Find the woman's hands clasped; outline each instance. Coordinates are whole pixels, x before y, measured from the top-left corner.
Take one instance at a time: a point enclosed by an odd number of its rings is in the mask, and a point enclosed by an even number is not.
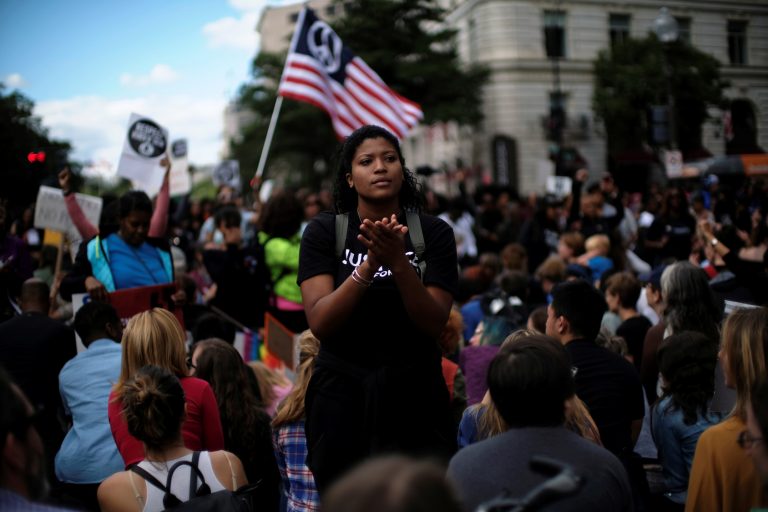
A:
[[[405,237],[408,231],[407,226],[399,223],[395,214],[388,218],[383,218],[375,222],[368,219],[364,220],[360,227],[360,233],[357,238],[368,250],[367,260],[374,272],[382,265],[393,271],[401,265],[409,263],[405,253]]]

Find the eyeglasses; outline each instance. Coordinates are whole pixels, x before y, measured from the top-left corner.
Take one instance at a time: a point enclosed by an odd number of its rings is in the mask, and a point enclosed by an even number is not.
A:
[[[746,429],[739,434],[737,440],[737,444],[743,449],[750,449],[754,443],[759,441],[763,441],[763,437],[752,437],[750,433]]]
[[[186,360],[186,363],[189,369],[192,370],[196,370],[196,366],[193,364],[192,360],[192,356],[188,356]]]

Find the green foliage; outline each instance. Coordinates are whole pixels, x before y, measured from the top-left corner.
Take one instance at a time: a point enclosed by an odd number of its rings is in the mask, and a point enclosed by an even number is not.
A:
[[[359,0],[355,2],[337,2],[336,9],[344,9],[344,15],[331,24],[347,46],[381,76],[386,83],[401,95],[421,105],[427,123],[452,120],[465,124],[475,124],[481,120],[481,89],[488,76],[487,69],[476,67],[465,69],[460,65],[454,45],[454,31],[438,28],[445,12],[432,0]],[[267,176],[278,176],[291,184],[317,186],[332,173],[338,143],[329,118],[324,111],[311,105],[287,99],[283,104],[269,156]],[[242,141],[233,145],[233,154],[240,162],[245,184],[255,172],[276,97],[276,90],[285,60],[285,55],[260,53],[254,60],[252,71],[254,81],[241,88],[237,100],[239,105],[255,113],[257,119],[242,133]]]
[[[729,85],[720,75],[720,66],[715,58],[681,41],[665,45],[652,34],[644,39],[629,39],[611,49],[601,51],[594,64],[595,86],[593,98],[593,108],[598,118],[604,121],[610,153],[639,147],[647,140],[646,113],[651,105],[666,105],[668,90],[674,96],[677,143],[685,155],[701,149],[701,128],[707,117],[707,107],[712,106],[722,106],[725,101],[722,91]]]
[[[4,85],[0,82],[0,183],[0,198],[8,199],[8,207],[12,215],[16,214],[35,199],[40,183],[52,185],[56,182],[55,175],[66,162],[71,148],[68,142],[50,139],[39,118],[33,115],[34,102],[17,91],[6,94]],[[44,151],[46,155],[45,162],[30,163],[27,159],[28,153]]]
[[[440,26],[446,12],[433,0],[358,0],[354,2],[336,2],[344,6],[345,15],[333,25],[342,40],[373,69],[377,72],[388,85],[400,94],[420,104],[424,112],[426,124],[441,121],[456,121],[462,124],[474,125],[482,120],[481,105],[481,90],[489,75],[488,69],[476,66],[465,68],[460,64],[454,42],[456,31]]]

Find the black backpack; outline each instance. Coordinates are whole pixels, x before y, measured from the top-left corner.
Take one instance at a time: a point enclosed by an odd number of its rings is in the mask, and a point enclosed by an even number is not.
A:
[[[145,470],[137,465],[132,466],[130,470],[142,477],[145,481],[164,492],[163,504],[166,510],[171,510],[175,512],[214,512],[218,511],[249,512],[253,510],[250,496],[259,484],[254,484],[242,487],[235,491],[223,490],[212,493],[198,466],[200,451],[195,451],[191,461],[179,461],[170,468],[165,485]],[[189,492],[190,500],[183,502],[170,491],[173,475],[178,468],[185,465],[191,466]],[[202,482],[200,486],[197,486],[198,480]]]

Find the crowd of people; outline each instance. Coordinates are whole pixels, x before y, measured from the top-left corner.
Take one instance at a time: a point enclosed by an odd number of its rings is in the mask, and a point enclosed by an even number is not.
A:
[[[31,207],[16,217],[0,203],[0,430],[4,445],[0,473],[0,509],[161,510],[192,500],[216,500],[218,508],[238,504],[271,511],[472,511],[484,506],[508,507],[523,504],[530,510],[747,511],[768,505],[768,221],[768,186],[759,178],[704,179],[652,184],[643,195],[623,192],[608,173],[595,180],[585,168],[573,174],[571,194],[518,196],[512,188],[480,184],[471,194],[462,175],[451,198],[432,191],[407,168],[398,140],[383,128],[366,125],[341,143],[333,190],[276,189],[264,204],[247,205],[239,192],[223,186],[213,202],[170,197],[167,176],[154,202],[140,190],[106,199],[98,227],[88,223],[74,198],[69,169],[58,175],[66,209],[83,239],[74,255],[58,257],[30,222]],[[294,367],[277,369],[235,349],[237,333],[263,334],[266,313],[296,335]],[[124,318],[110,303],[111,293],[151,286],[170,287],[167,304]],[[83,305],[73,306],[73,294],[89,294]]]

